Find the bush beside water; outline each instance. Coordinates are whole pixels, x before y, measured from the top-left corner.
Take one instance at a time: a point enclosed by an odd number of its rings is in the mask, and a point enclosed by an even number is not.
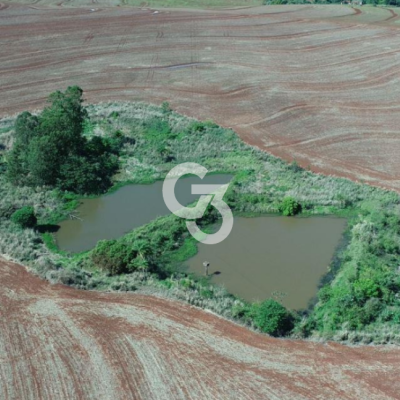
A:
[[[31,206],[26,206],[14,212],[11,216],[11,221],[18,225],[22,228],[34,228],[37,224],[37,219],[35,215],[34,208]]]

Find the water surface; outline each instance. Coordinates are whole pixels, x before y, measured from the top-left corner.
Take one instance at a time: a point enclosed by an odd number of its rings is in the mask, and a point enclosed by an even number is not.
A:
[[[120,237],[134,229],[151,221],[160,216],[168,215],[170,212],[163,201],[162,190],[163,181],[158,181],[152,184],[142,185],[126,185],[115,192],[98,198],[82,200],[81,205],[72,214],[78,216],[80,219],[69,219],[60,223],[60,228],[56,235],[57,244],[60,249],[73,252],[78,252],[88,250],[94,247],[99,240],[106,239],[114,239]],[[187,205],[197,200],[200,196],[191,194],[191,184],[227,184],[231,179],[233,175],[221,174],[205,176],[203,180],[196,176],[189,176],[178,180],[175,189],[176,198],[183,205]]]
[[[320,279],[327,272],[331,259],[340,240],[345,227],[345,220],[332,217],[320,217],[300,218],[271,216],[252,218],[235,218],[232,232],[225,241],[215,245],[208,245],[198,244],[199,250],[198,254],[187,262],[189,272],[204,275],[203,261],[210,262],[211,281],[225,286],[229,292],[237,295],[246,300],[263,300],[270,297],[275,292],[282,292],[287,294],[283,297],[283,304],[289,308],[300,309],[307,307],[308,302],[315,296]]]
[[[226,240],[216,245],[207,245],[199,244],[199,252],[195,257],[187,261],[188,272],[204,275],[203,261],[210,261],[210,281],[227,286],[228,291],[250,301],[267,299],[275,292],[285,293],[283,304],[290,308],[298,309],[305,308],[316,293],[319,281],[326,272],[345,226],[345,220],[332,217],[299,218],[274,216],[251,218],[236,217],[232,231]],[[162,180],[150,185],[128,185],[111,194],[92,199],[84,199],[79,207],[73,213],[80,218],[60,222],[60,229],[56,235],[57,244],[63,250],[78,252],[93,248],[99,240],[118,238],[130,231],[153,220],[159,216],[170,214],[165,204],[162,195]],[[196,200],[200,196],[191,194],[191,185],[204,183],[213,184],[224,184],[230,181],[231,175],[209,175],[202,180],[195,176],[181,178],[177,183],[175,193],[180,204],[186,205]]]

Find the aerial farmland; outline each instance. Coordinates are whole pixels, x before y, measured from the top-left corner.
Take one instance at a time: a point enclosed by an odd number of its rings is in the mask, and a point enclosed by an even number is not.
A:
[[[0,400],[100,399],[195,400],[390,400],[399,399],[400,347],[400,9],[382,3],[290,4],[273,5],[259,0],[9,0],[0,3]],[[183,217],[170,208],[164,191],[173,170],[181,180],[172,193],[180,206],[196,210],[203,200],[210,198],[200,217]],[[228,208],[232,226],[226,237],[215,243],[206,241],[223,230],[226,213],[215,198]],[[220,189],[202,193],[206,184]]]
[[[397,13],[389,9],[330,6],[281,6],[253,8],[198,10],[109,7],[101,2],[91,8],[73,8],[74,3],[39,2],[35,5],[23,6],[16,3],[6,3],[1,9],[1,83],[0,114],[8,115],[27,108],[33,110],[44,105],[47,94],[59,87],[74,83],[85,88],[85,97],[92,102],[116,100],[139,100],[160,103],[167,99],[177,111],[201,119],[211,119],[222,126],[231,127],[246,141],[289,161],[294,161],[315,171],[349,177],[400,191],[397,174],[400,170],[396,127],[400,125],[396,118],[400,94],[396,83],[399,78]]]

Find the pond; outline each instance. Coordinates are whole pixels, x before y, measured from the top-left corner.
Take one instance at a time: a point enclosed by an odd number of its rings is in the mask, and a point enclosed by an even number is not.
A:
[[[99,240],[108,239],[114,239],[120,237],[134,229],[151,221],[160,216],[168,215],[170,212],[164,202],[162,194],[163,181],[158,181],[152,184],[134,185],[127,185],[112,193],[98,198],[88,199],[83,199],[80,205],[72,214],[79,218],[69,219],[59,223],[60,228],[56,234],[56,243],[61,250],[76,252],[86,251],[94,247]],[[175,194],[178,201],[183,205],[187,205],[197,200],[200,196],[191,194],[191,184],[226,184],[232,179],[232,175],[224,174],[216,174],[214,175],[207,175],[202,179],[193,175],[179,179],[175,188]]]
[[[328,270],[328,266],[339,243],[346,224],[345,220],[332,217],[321,217],[299,218],[274,216],[252,218],[235,217],[233,230],[226,240],[216,245],[199,244],[197,255],[186,262],[187,271],[200,275],[204,275],[203,261],[211,262],[209,271],[211,282],[224,285],[229,292],[249,301],[266,299],[276,292],[284,293],[283,304],[289,308],[300,309],[307,307],[308,302],[315,296],[320,279]],[[112,193],[98,198],[82,200],[80,206],[72,213],[80,219],[70,219],[60,223],[60,228],[56,235],[57,244],[60,249],[72,252],[80,252],[93,248],[99,240],[118,238],[130,231],[153,220],[159,216],[170,214],[163,200],[162,191],[163,180],[147,185],[127,185]],[[232,175],[221,174],[207,176],[202,180],[194,175],[179,179],[175,191],[178,200],[183,206],[193,202],[200,196],[191,194],[191,184],[226,184],[232,179]]]
[[[328,272],[328,267],[335,251],[341,239],[346,223],[344,219],[329,217],[321,217],[299,218],[275,216],[247,218],[239,217],[235,219],[232,232],[225,241],[215,245],[198,244],[198,255],[186,262],[188,271],[200,276],[205,274],[203,264],[206,260],[210,263],[209,272],[211,282],[225,286],[229,292],[249,301],[267,299],[275,292],[285,294],[281,301],[285,306],[292,309],[304,309],[315,295],[322,276]]]

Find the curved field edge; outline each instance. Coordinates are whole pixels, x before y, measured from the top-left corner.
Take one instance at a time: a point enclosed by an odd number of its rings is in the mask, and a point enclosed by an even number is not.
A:
[[[220,8],[243,7],[251,7],[263,5],[263,0],[144,0],[97,0],[94,2],[91,0],[66,1],[50,0],[11,0],[10,3],[31,5],[37,7],[45,6],[60,7],[90,7],[94,9],[98,7],[105,7],[126,6],[146,8],[153,8],[157,7],[162,8],[193,8],[197,9],[208,8]]]
[[[0,358],[0,398],[5,399],[23,399],[62,400],[95,398],[99,400],[198,399],[233,400],[261,399],[270,400],[362,399],[377,400],[392,400],[398,398],[399,389],[400,353],[398,349],[374,346],[349,347],[336,344],[274,339],[258,334],[204,311],[180,302],[137,294],[102,293],[91,291],[80,291],[61,285],[51,285],[30,274],[21,266],[0,259],[0,272],[2,283],[0,290]]]
[[[347,245],[339,251],[332,262],[331,269],[318,296],[318,302],[312,309],[299,316],[293,336],[331,339],[351,342],[382,343],[399,342],[399,290],[400,238],[399,234],[400,220],[399,196],[395,193],[352,182],[348,180],[318,175],[282,161],[242,142],[233,131],[221,128],[210,122],[202,123],[156,106],[139,103],[110,103],[88,107],[91,122],[86,125],[86,135],[110,136],[118,129],[128,139],[120,158],[121,171],[116,178],[116,186],[132,182],[148,182],[163,178],[173,165],[187,161],[198,162],[213,172],[220,171],[234,173],[235,179],[228,194],[228,203],[236,213],[259,214],[277,212],[284,197],[294,197],[302,206],[304,215],[338,215],[348,217]],[[175,297],[243,323],[250,323],[243,314],[246,304],[227,293],[224,289],[194,280],[178,272],[176,266],[196,251],[196,246],[181,235],[177,238],[178,250],[173,250],[159,246],[156,263],[163,276],[138,271],[118,276],[108,276],[97,269],[92,260],[90,252],[73,256],[49,251],[44,242],[52,241],[32,230],[18,230],[7,218],[11,208],[33,205],[41,224],[49,224],[69,215],[77,203],[77,196],[40,189],[10,187],[2,173],[0,209],[0,252],[30,266],[41,276],[52,282],[60,282],[84,289],[128,291],[142,288]],[[166,216],[137,229],[117,241],[128,246],[139,237],[151,241],[156,232],[168,231],[168,227],[174,226],[174,216]],[[0,123],[1,142],[5,152],[12,142],[13,119],[3,119]],[[164,158],[168,148],[168,161]]]
[[[381,22],[392,17],[389,9],[333,5],[273,6],[224,10],[161,10],[156,14],[148,8],[90,6],[78,8],[67,8],[70,1],[54,8],[5,3],[1,8],[0,45],[3,49],[0,82],[0,116],[21,110],[42,107],[49,92],[74,84],[85,88],[85,95],[92,103],[104,100],[140,100],[159,103],[168,99],[176,110],[199,119],[211,118],[222,126],[233,127],[244,140],[289,161],[295,159],[304,167],[310,166],[314,171],[343,176],[400,191],[397,129],[399,121],[396,105],[400,98],[396,82],[399,73],[398,62],[399,30],[395,27],[397,19]]]

